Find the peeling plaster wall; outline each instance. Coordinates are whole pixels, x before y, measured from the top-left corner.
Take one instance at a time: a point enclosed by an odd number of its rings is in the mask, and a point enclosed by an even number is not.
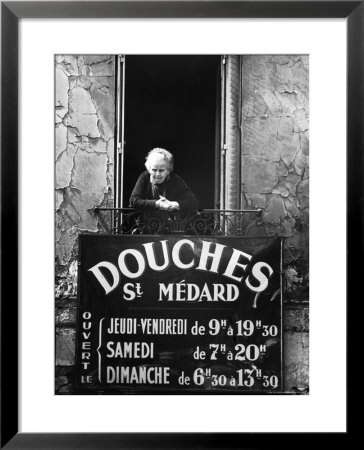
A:
[[[250,226],[249,234],[281,235],[285,237],[285,257],[287,288],[287,298],[291,300],[308,300],[308,181],[309,177],[308,160],[309,143],[308,56],[294,56],[243,56],[242,64],[242,177],[245,202],[247,207],[258,207],[263,209],[262,218]]]
[[[115,81],[114,56],[104,55],[56,55],[55,60],[55,189],[56,232],[56,391],[60,393],[68,393],[72,385],[75,345],[75,322],[77,283],[77,236],[82,232],[98,232],[102,226],[91,210],[95,205],[104,206],[113,206],[114,141]]]
[[[57,55],[55,59],[55,79],[56,87],[55,110],[55,132],[56,154],[55,173],[56,191],[55,195],[56,221],[56,296],[76,295],[77,255],[77,236],[81,231],[97,232],[100,226],[97,218],[90,210],[96,205],[112,207],[114,136],[114,117],[115,99],[114,56],[95,56],[87,55],[83,56]]]
[[[309,88],[308,55],[286,55],[270,56],[242,56],[242,109],[241,122],[242,144],[242,178],[245,207],[262,208],[262,215],[249,225],[248,235],[281,235],[285,237],[284,255],[285,285],[284,343],[286,352],[285,357],[285,389],[291,392],[305,392],[308,388],[308,281],[309,195]],[[292,326],[294,319],[301,324],[298,328]],[[305,320],[302,319],[302,310],[306,311]]]

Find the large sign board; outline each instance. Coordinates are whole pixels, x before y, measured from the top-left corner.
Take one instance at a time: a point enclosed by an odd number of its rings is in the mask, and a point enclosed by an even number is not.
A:
[[[179,236],[81,235],[79,239],[79,287],[76,352],[76,390],[85,393],[210,393],[282,393],[282,243],[281,238],[206,237]]]

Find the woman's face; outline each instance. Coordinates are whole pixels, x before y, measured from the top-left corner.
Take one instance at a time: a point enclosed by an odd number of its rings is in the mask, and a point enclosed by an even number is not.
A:
[[[169,174],[168,165],[164,158],[161,158],[157,157],[159,158],[154,158],[149,164],[149,168],[148,170],[151,176],[150,175],[151,182],[155,184],[159,184],[163,182]]]

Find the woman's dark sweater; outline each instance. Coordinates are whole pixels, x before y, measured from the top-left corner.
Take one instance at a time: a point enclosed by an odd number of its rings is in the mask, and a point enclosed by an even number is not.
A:
[[[181,177],[173,173],[169,175],[167,180],[157,186],[156,184],[154,190],[150,181],[150,175],[148,171],[145,171],[139,176],[130,198],[130,206],[137,209],[153,210],[157,210],[156,202],[159,198],[159,195],[161,195],[170,201],[177,201],[180,206],[180,212],[184,214],[192,212],[199,208],[199,202],[192,191]]]

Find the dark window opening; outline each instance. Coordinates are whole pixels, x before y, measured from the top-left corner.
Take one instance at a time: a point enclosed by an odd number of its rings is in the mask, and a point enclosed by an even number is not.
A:
[[[217,136],[217,119],[220,113],[217,109],[220,84],[220,56],[180,55],[127,56],[125,62],[125,142],[123,188],[123,207],[129,206],[129,198],[138,176],[145,170],[145,156],[153,147],[162,147],[172,152],[175,158],[175,173],[179,174],[194,191],[200,202],[200,208],[213,208],[215,192],[215,156]]]

